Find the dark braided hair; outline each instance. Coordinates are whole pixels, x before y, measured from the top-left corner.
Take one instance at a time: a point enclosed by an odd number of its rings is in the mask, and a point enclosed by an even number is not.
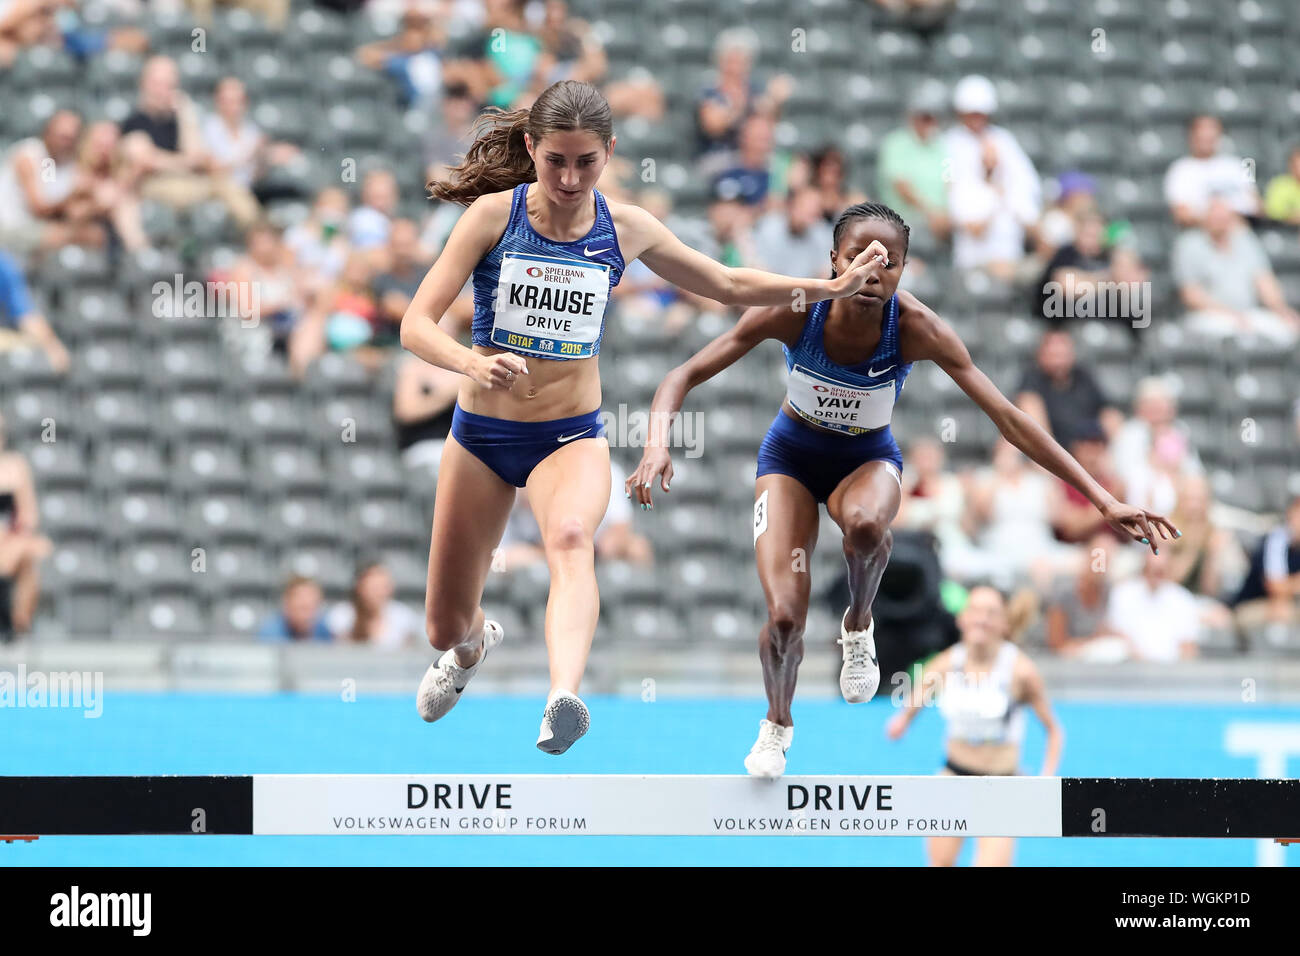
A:
[[[910,239],[910,228],[896,211],[883,203],[873,202],[862,202],[849,207],[841,214],[835,224],[833,232],[833,247],[838,250],[844,232],[852,222],[862,219],[875,219],[890,223],[898,227],[904,237],[904,256],[906,254]],[[832,279],[837,274],[832,268]]]

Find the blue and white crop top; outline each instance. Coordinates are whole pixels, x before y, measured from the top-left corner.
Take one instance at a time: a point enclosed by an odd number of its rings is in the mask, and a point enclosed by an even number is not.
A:
[[[1021,651],[1013,644],[1004,641],[987,673],[978,675],[966,672],[966,647],[959,643],[952,649],[951,670],[945,677],[940,693],[939,708],[947,724],[947,739],[977,744],[1021,744],[1024,732],[1024,711],[1022,703],[1012,698],[1012,683],[1015,664]]]
[[[514,189],[509,221],[500,240],[481,260],[472,273],[474,304],[472,342],[478,345],[557,360],[585,358],[599,354],[607,302],[625,267],[610,211],[602,194],[595,189],[596,219],[587,236],[573,242],[557,242],[537,234],[528,219],[525,199],[530,183],[522,183]]]
[[[789,374],[787,392],[788,403],[801,418],[820,426],[855,436],[890,425],[893,405],[912,366],[901,362],[898,327],[900,307],[895,293],[885,306],[878,346],[868,361],[849,367],[837,365],[826,354],[823,335],[832,300],[822,300],[813,305],[800,338],[794,348],[784,347]]]

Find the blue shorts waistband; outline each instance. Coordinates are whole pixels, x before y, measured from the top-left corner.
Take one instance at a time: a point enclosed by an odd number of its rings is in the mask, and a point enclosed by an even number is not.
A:
[[[468,412],[456,403],[453,408],[453,421],[458,420],[462,427],[470,427],[477,437],[489,440],[496,439],[508,439],[562,431],[575,427],[594,424],[600,420],[601,409],[575,416],[553,420],[525,421],[504,419]]]

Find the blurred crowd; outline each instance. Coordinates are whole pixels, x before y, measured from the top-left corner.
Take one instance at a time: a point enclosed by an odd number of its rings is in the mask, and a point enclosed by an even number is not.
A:
[[[1157,378],[1141,382],[1131,407],[1118,407],[1076,356],[1071,325],[1047,298],[1049,284],[1097,301],[1103,283],[1143,283],[1150,277],[1129,224],[1112,217],[1087,169],[1037,170],[1011,128],[1000,124],[998,88],[985,76],[969,75],[949,89],[933,81],[911,90],[874,158],[875,182],[865,182],[852,157],[833,142],[808,152],[781,148],[775,133],[799,80],[779,72],[760,82],[757,38],[742,26],[715,37],[711,76],[694,98],[694,176],[710,188],[704,216],[679,215],[670,190],[644,180],[618,149],[598,187],[610,197],[644,205],[694,247],[725,263],[803,275],[828,276],[832,224],[846,206],[871,197],[894,207],[911,226],[912,248],[904,288],[941,260],[957,282],[976,276],[1023,292],[1042,339],[1014,397],[1116,495],[1171,516],[1185,534],[1148,558],[1114,540],[1088,502],[1001,441],[986,468],[957,472],[947,466],[942,442],[918,441],[908,450],[901,526],[934,533],[947,577],[962,583],[1032,584],[1043,597],[1048,641],[1061,654],[1171,658],[1194,653],[1205,632],[1300,624],[1300,506],[1293,500],[1276,528],[1249,548],[1215,522],[1216,504],[1172,392]],[[260,322],[225,339],[234,352],[279,354],[298,380],[327,352],[348,355],[391,389],[395,441],[408,468],[435,476],[460,378],[401,352],[399,320],[462,210],[433,202],[416,218],[392,168],[369,168],[359,180],[300,195],[284,184],[301,146],[274,140],[252,119],[257,91],[227,75],[204,100],[187,95],[175,60],[150,49],[146,30],[88,24],[75,0],[0,0],[0,75],[27,47],[53,46],[85,60],[115,49],[142,57],[135,108],[121,123],[55,109],[40,132],[0,149],[0,349],[38,350],[59,375],[72,359],[28,288],[31,272],[65,245],[102,249],[116,264],[150,250],[143,210],[218,203],[243,233],[243,249],[205,279],[257,284]],[[557,79],[581,79],[601,86],[619,121],[660,122],[668,109],[663,86],[645,69],[620,70],[615,80],[598,34],[561,0],[331,0],[317,5],[393,21],[393,35],[355,47],[356,63],[385,77],[399,106],[426,120],[421,168],[435,178],[462,154],[484,107],[522,108]],[[1163,184],[1170,217],[1180,230],[1170,261],[1187,328],[1210,337],[1243,337],[1290,349],[1300,336],[1300,317],[1274,275],[1257,230],[1300,227],[1300,146],[1257,187],[1241,158],[1225,151],[1220,120],[1203,114],[1187,125],[1187,154],[1171,164]],[[326,612],[314,581],[296,579],[285,585],[282,610],[262,632],[268,638],[359,640],[395,645],[420,640],[420,616],[395,604],[382,560],[358,569],[353,599]],[[35,491],[21,454],[0,454],[0,571],[8,621],[26,631],[35,603],[37,564],[50,545],[38,533]],[[707,312],[735,315],[721,305],[671,287],[638,263],[631,264],[615,294],[621,310],[677,331]],[[615,497],[598,546],[605,558],[646,565],[655,559]],[[953,2],[873,1],[925,38],[940,30]],[[510,568],[542,560],[523,494],[500,553]],[[199,22],[209,22],[218,0],[110,0],[113,11],[127,17],[188,8]],[[281,29],[289,22],[289,0],[227,0]],[[468,285],[441,323],[467,341],[472,304]],[[267,210],[280,199],[300,201],[305,213],[285,228]]]

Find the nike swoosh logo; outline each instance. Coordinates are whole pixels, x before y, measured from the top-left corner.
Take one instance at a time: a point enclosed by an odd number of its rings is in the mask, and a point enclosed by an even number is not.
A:
[[[876,656],[868,654],[872,661],[873,665],[878,667],[878,661]]]
[[[566,442],[581,436],[592,430],[590,427],[580,432],[570,435],[557,437],[557,441],[560,443]]]
[[[465,688],[464,687],[460,687],[458,688],[454,688],[456,694],[459,695],[462,693]]]
[[[882,375],[895,367],[895,365],[891,365],[879,371],[877,371],[873,368],[869,370],[867,374],[872,377]]]
[[[593,251],[588,248],[590,247],[584,247],[584,255],[589,256],[593,256],[610,250],[614,247],[607,247]]]

